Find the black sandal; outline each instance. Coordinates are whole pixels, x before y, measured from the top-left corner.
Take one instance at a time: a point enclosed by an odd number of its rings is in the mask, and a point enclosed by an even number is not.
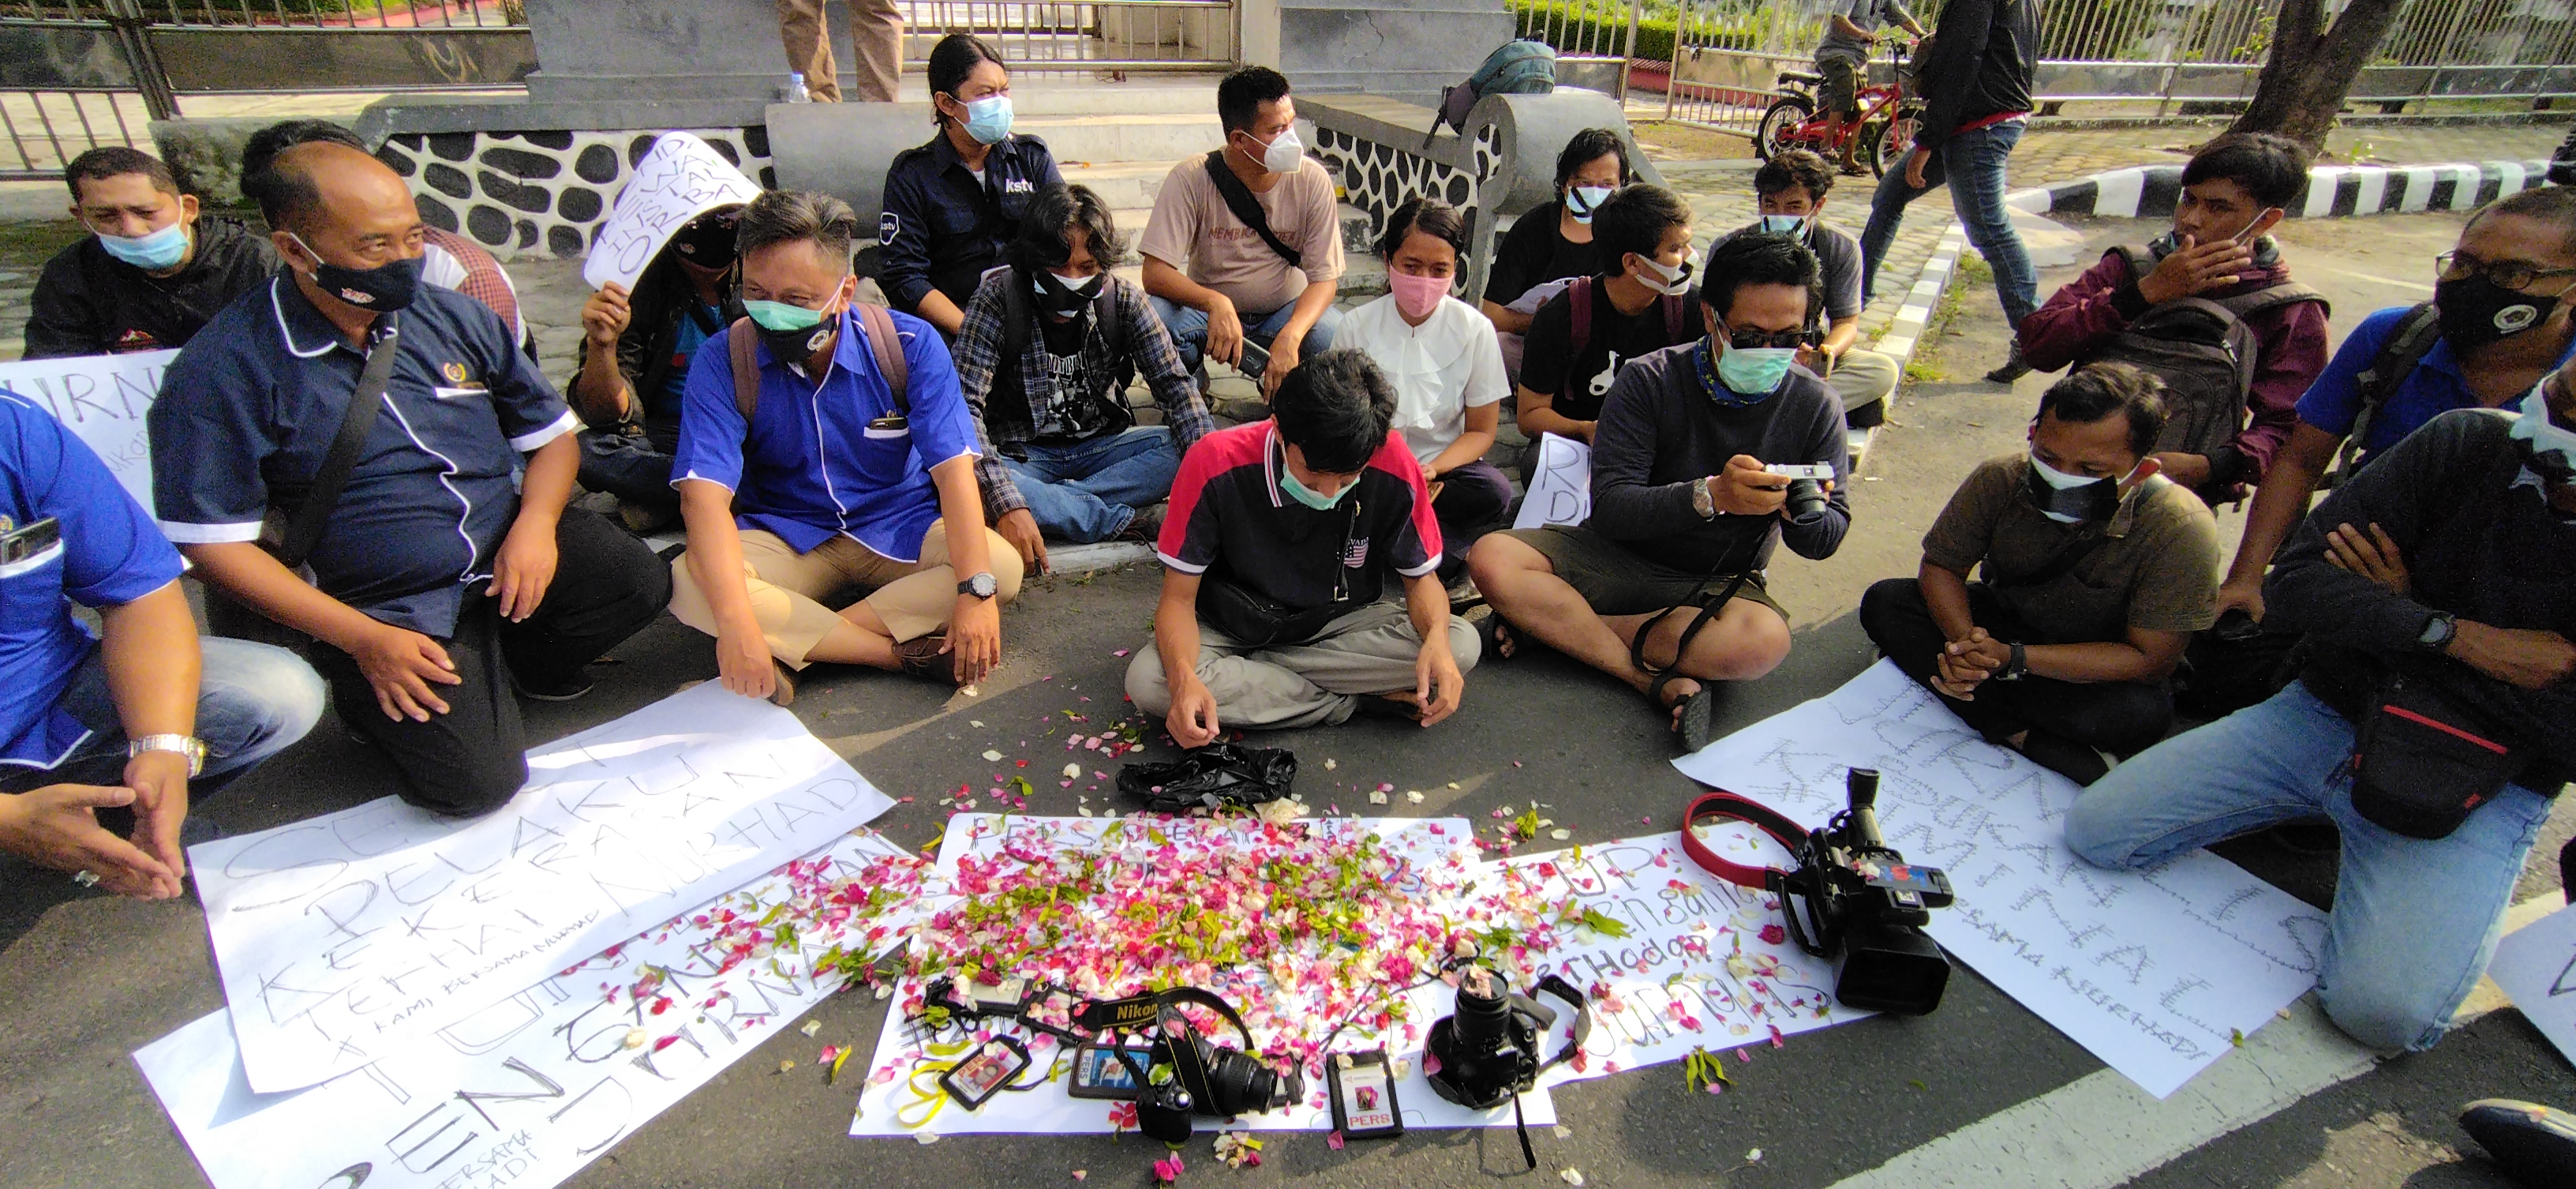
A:
[[[1479,666],[1492,664],[1515,658],[1522,642],[1516,635],[1509,638],[1515,649],[1509,654],[1501,650],[1508,626],[1490,604],[1480,604],[1465,611],[1460,618],[1474,628],[1480,645]]]
[[[1732,575],[1717,599],[1696,606],[1694,619],[1684,627],[1674,649],[1675,665],[1660,670],[1647,664],[1642,654],[1647,638],[1664,619],[1683,608],[1679,606],[1662,609],[1640,626],[1631,641],[1631,664],[1652,677],[1645,696],[1656,709],[1670,716],[1675,708],[1662,697],[1671,680],[1690,676],[1679,671],[1678,664],[1696,635],[1706,628],[1735,596],[1746,578],[1743,574]],[[1678,705],[1680,712],[1671,726],[1687,751],[1698,752],[1714,740],[1714,697],[1712,681],[1692,677],[1701,687]]]

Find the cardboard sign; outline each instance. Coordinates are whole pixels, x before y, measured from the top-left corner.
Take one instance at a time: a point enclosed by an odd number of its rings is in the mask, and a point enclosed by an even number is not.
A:
[[[630,289],[672,234],[691,220],[719,206],[747,203],[762,192],[760,187],[698,137],[685,132],[669,132],[660,137],[639,163],[593,240],[584,267],[583,280],[595,290],[612,281]]]
[[[153,511],[152,473],[145,418],[176,349],[118,355],[55,358],[0,364],[0,389],[53,414],[91,448],[147,512]]]
[[[1551,524],[1580,525],[1588,521],[1591,501],[1589,466],[1590,447],[1584,443],[1550,433],[1541,435],[1526,498],[1513,525],[1514,529],[1531,529]]]
[[[2487,971],[2531,1023],[2564,1055],[2576,1061],[2576,909],[2563,908],[2503,937]]]

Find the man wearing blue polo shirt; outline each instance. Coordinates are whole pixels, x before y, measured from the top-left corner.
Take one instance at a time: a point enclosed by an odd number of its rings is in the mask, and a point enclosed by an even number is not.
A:
[[[2501,198],[2472,216],[2454,250],[2437,256],[2437,281],[2426,327],[2439,333],[2400,376],[2382,378],[2384,401],[2372,408],[2361,375],[2400,361],[2382,358],[2416,316],[2406,306],[2377,311],[2355,327],[2296,405],[2297,422],[2258,487],[2237,554],[2219,590],[2218,611],[2244,610],[2261,619],[2266,568],[2307,512],[2309,498],[2350,437],[2363,463],[2446,410],[2496,406],[2521,398],[2542,376],[2576,357],[2576,189],[2545,187]],[[2393,561],[2394,547],[2371,525],[2337,531],[2342,550]]]
[[[715,637],[725,687],[786,705],[794,696],[788,673],[815,661],[862,665],[963,684],[978,680],[1000,660],[999,604],[1015,598],[1023,570],[1020,555],[986,525],[976,475],[977,435],[946,348],[930,324],[908,315],[855,307],[850,247],[858,226],[849,205],[820,193],[767,192],[743,208],[737,242],[747,320],[703,345],[693,360],[683,393],[681,435],[672,470],[687,529],[688,551],[673,566],[675,617]],[[736,386],[736,336],[741,343],[754,393]]]
[[[340,143],[316,142],[285,148],[243,187],[259,199],[286,271],[226,306],[173,363],[148,418],[159,518],[210,589],[319,642],[312,655],[345,722],[393,759],[408,801],[439,813],[468,816],[498,808],[526,782],[525,741],[514,693],[561,701],[587,692],[586,665],[654,619],[668,600],[668,572],[643,544],[594,514],[566,508],[579,458],[574,417],[494,313],[470,297],[420,284],[424,229],[400,177],[368,155]],[[257,543],[274,494],[282,512],[301,504],[337,440],[372,351],[397,351],[352,470],[309,555],[310,582]]]
[[[282,649],[227,639],[200,640],[180,586],[181,558],[91,450],[45,411],[0,394],[0,849],[122,894],[155,899],[179,895],[186,864],[179,837],[194,778],[216,787],[304,736],[322,711],[323,685],[304,662]],[[104,640],[92,637],[69,613],[73,601],[99,610]]]

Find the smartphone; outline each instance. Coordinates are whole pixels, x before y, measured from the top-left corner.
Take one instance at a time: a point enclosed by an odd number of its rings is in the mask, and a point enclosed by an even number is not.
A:
[[[995,1037],[986,1041],[970,1056],[939,1076],[939,1085],[962,1106],[972,1111],[1010,1085],[1032,1061],[1023,1044],[1008,1037]]]
[[[1329,1099],[1335,1129],[1347,1138],[1372,1138],[1400,1136],[1404,1130],[1391,1063],[1384,1049],[1360,1053],[1336,1053],[1328,1056],[1325,1063],[1329,1089]]]
[[[1765,474],[1782,478],[1827,481],[1836,478],[1832,464],[1814,464],[1766,464],[1763,469]]]
[[[1240,359],[1236,366],[1238,371],[1246,377],[1257,382],[1262,379],[1270,357],[1267,349],[1247,339],[1242,343]]]
[[[48,517],[0,535],[0,568],[6,568],[10,573],[34,569],[48,561],[62,544],[58,518]]]
[[[1134,1074],[1120,1056],[1123,1047],[1097,1044],[1083,1044],[1076,1049],[1073,1059],[1072,1077],[1067,1093],[1077,1098],[1133,1101],[1138,1096],[1138,1089]],[[1123,1051],[1134,1059],[1137,1069],[1150,1068],[1152,1049],[1140,1046],[1124,1046]]]

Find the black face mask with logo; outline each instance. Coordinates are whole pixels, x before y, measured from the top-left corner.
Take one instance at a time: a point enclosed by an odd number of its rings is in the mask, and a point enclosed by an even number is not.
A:
[[[369,312],[385,312],[405,309],[415,300],[421,282],[422,262],[421,258],[395,259],[372,269],[360,269],[330,264],[297,235],[296,240],[316,262],[311,279],[323,292],[345,303]]]
[[[2555,300],[2508,289],[2483,276],[2473,275],[2461,278],[2437,280],[2434,299],[2442,335],[2455,351],[2471,350],[2529,330],[2543,323]]]

